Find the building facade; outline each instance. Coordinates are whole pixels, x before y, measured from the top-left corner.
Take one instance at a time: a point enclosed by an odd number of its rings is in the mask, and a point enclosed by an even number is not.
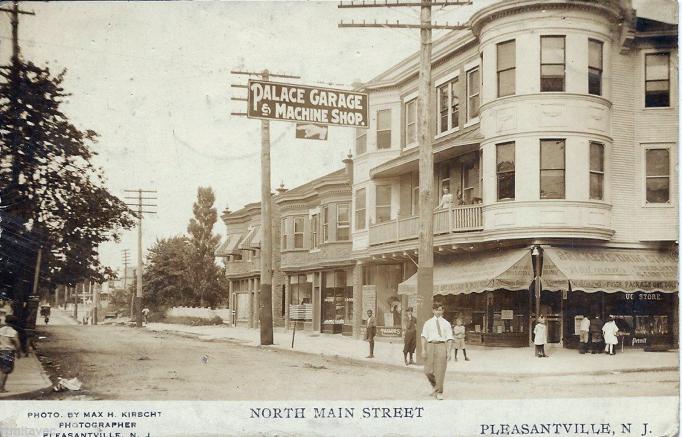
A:
[[[431,121],[434,159],[434,297],[445,303],[447,319],[462,318],[471,344],[527,346],[538,314],[547,318],[549,341],[571,347],[577,342],[577,327],[582,317],[618,318],[628,346],[677,345],[679,185],[676,172],[678,158],[677,26],[638,17],[627,1],[565,1],[510,0],[481,9],[471,17],[468,30],[449,33],[434,42]],[[418,54],[414,54],[361,87],[370,97],[370,128],[358,129],[348,191],[318,190],[307,184],[278,197],[276,203],[282,215],[282,271],[286,275],[284,320],[291,320],[293,305],[313,304],[311,330],[362,335],[367,308],[376,312],[379,336],[402,336],[405,308],[416,304],[416,280],[419,186],[417,132]],[[321,208],[327,203],[349,202],[349,242],[334,242],[338,251],[325,251],[319,236],[324,232]]]

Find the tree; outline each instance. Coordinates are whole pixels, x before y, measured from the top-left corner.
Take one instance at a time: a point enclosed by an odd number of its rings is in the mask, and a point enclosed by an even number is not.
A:
[[[105,241],[118,239],[120,230],[133,227],[135,223],[133,213],[121,200],[106,191],[103,171],[91,162],[95,154],[90,148],[98,136],[93,130],[81,130],[74,126],[62,111],[61,106],[69,97],[62,86],[66,70],[55,76],[49,70],[14,58],[12,66],[0,68],[0,182],[0,196],[2,200],[0,246],[0,291],[16,299],[24,300],[30,294],[33,272],[38,248],[42,248],[41,282],[50,284],[52,288],[58,284],[73,285],[83,279],[105,280],[111,273],[110,269],[101,265],[97,252],[98,245]]]
[[[213,191],[210,187],[198,187],[197,200],[193,205],[193,211],[194,217],[190,220],[187,231],[190,235],[189,244],[188,271],[189,279],[199,303],[202,307],[208,304],[215,306],[219,300],[222,291],[222,284],[219,280],[220,269],[215,260],[215,253],[221,237],[212,233],[213,227],[217,220],[217,210],[213,206],[215,199]]]
[[[187,265],[189,254],[190,241],[186,236],[177,236],[159,240],[148,250],[146,267],[143,278],[146,294],[146,302],[150,307],[158,309],[164,307],[190,304],[195,300],[190,283]]]

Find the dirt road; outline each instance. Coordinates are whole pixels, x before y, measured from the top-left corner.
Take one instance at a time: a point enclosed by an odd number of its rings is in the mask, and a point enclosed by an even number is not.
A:
[[[52,376],[77,377],[84,383],[84,391],[73,393],[46,394],[46,399],[64,398],[154,400],[302,400],[429,399],[429,386],[423,374],[418,370],[361,363],[354,361],[262,348],[255,348],[224,341],[203,341],[174,334],[162,334],[121,326],[54,326],[40,327],[42,338],[37,346]],[[596,375],[523,377],[448,375],[445,390],[445,399],[491,399],[674,395],[678,393],[679,380],[676,372],[645,372]]]

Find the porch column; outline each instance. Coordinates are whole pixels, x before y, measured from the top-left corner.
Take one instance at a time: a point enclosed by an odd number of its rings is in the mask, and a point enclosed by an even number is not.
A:
[[[312,327],[313,332],[320,332],[321,330],[321,272],[314,272],[313,275],[312,305],[313,314]]]
[[[363,266],[362,261],[357,261],[353,268],[352,275],[353,297],[353,322],[352,329],[353,337],[357,339],[361,338],[362,314],[362,307],[363,303],[362,292]]]
[[[285,329],[288,330],[290,326],[290,307],[291,297],[290,299],[291,291],[290,289],[291,285],[291,280],[290,275],[286,274],[285,287],[284,316],[285,320],[284,321]]]

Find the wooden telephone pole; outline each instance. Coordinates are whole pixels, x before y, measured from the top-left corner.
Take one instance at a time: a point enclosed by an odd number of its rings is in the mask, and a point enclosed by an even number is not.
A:
[[[369,23],[363,22],[339,23],[339,28],[352,27],[385,28],[414,28],[420,30],[420,60],[417,108],[417,138],[419,150],[419,197],[417,287],[418,292],[416,309],[417,325],[417,332],[421,333],[425,321],[432,317],[433,287],[433,163],[432,140],[433,130],[429,112],[432,108],[431,87],[432,80],[431,65],[432,43],[432,29],[457,30],[467,28],[461,25],[431,24],[432,6],[454,6],[469,5],[472,1],[442,1],[422,0],[418,2],[400,1],[377,3],[354,2],[338,4],[338,8],[397,7],[420,7],[420,24],[388,23]],[[417,353],[417,359],[421,361],[421,354]]]
[[[129,196],[124,198],[138,201],[135,203],[127,203],[127,206],[138,208],[136,211],[138,219],[138,248],[136,293],[135,300],[137,305],[136,310],[136,327],[142,327],[142,301],[143,297],[142,280],[143,267],[142,244],[142,222],[144,213],[155,214],[155,211],[143,210],[143,208],[157,207],[156,204],[143,203],[143,201],[157,200],[157,198],[150,193],[158,193],[154,190],[147,190],[138,189],[134,190],[123,190],[128,193],[137,193],[137,196]],[[143,192],[147,196],[143,198]],[[132,318],[132,310],[131,312],[131,320]]]
[[[127,292],[127,269],[130,261],[129,256],[129,249],[123,249],[122,252],[122,260],[124,267],[123,282],[123,286],[124,292]],[[134,295],[131,295],[130,310],[130,317],[132,321],[132,317],[134,310]]]
[[[272,259],[272,209],[270,147],[270,121],[263,119],[261,123],[261,218],[262,234],[261,249],[260,290],[254,297],[254,303],[259,309],[260,333],[260,341],[262,345],[272,345],[274,341],[273,332],[272,291],[272,278],[273,274]],[[278,74],[271,74],[267,69],[260,73],[243,71],[231,71],[232,74],[256,76],[267,82],[272,77],[280,78],[301,79],[297,76]],[[247,86],[233,84],[232,88],[247,88]],[[248,101],[248,99],[232,97],[232,99],[238,101]],[[246,113],[233,113],[231,115],[246,116]]]

